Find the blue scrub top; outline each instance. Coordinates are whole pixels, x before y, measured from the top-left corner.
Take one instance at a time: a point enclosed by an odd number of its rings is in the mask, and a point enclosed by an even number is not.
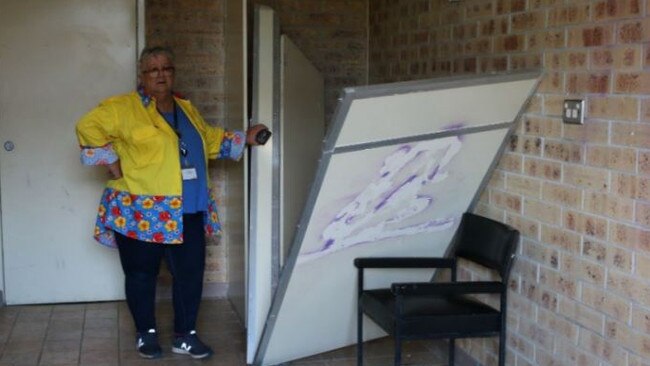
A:
[[[183,180],[182,192],[183,204],[183,212],[187,214],[207,211],[208,207],[208,191],[206,167],[204,153],[203,142],[198,132],[192,124],[181,108],[175,105],[177,113],[177,127],[181,137],[178,144],[187,150],[185,157],[179,152],[182,168],[189,166],[196,168],[197,179],[187,180]],[[161,113],[164,119],[174,128],[174,112]]]

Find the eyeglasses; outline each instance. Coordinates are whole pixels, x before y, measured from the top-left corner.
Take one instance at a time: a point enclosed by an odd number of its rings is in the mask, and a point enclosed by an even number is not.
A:
[[[143,74],[147,74],[151,76],[156,77],[160,75],[160,73],[164,74],[164,75],[168,76],[173,74],[175,70],[175,66],[166,66],[161,69],[157,68],[148,69],[143,71]]]

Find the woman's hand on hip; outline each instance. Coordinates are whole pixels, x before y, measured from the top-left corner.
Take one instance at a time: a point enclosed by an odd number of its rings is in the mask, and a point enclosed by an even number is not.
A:
[[[111,179],[118,179],[122,177],[121,165],[119,160],[118,160],[113,163],[108,165],[107,164],[109,174],[111,177]]]

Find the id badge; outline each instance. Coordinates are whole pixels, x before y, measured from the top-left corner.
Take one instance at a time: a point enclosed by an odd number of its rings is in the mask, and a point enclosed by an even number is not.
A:
[[[185,180],[190,180],[197,179],[198,175],[197,174],[196,168],[192,167],[186,167],[182,169],[182,179]]]

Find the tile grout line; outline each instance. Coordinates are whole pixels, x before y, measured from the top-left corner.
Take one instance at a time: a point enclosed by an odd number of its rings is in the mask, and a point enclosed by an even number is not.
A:
[[[122,364],[121,339],[121,330],[122,330],[120,325],[121,317],[121,307],[119,302],[116,303],[117,313],[117,353],[118,351],[117,360],[117,365],[119,366]]]
[[[79,354],[77,362],[78,365],[81,365],[81,360],[84,341],[85,335],[86,315],[86,311],[88,304],[87,302],[86,304],[84,304],[82,312],[83,312],[83,315],[81,329],[81,333],[79,347]]]
[[[53,314],[53,306],[49,306],[49,316],[46,325],[45,333],[41,341],[41,344],[39,354],[37,358],[37,365],[40,365],[43,355],[46,342],[45,343],[46,340]]]

